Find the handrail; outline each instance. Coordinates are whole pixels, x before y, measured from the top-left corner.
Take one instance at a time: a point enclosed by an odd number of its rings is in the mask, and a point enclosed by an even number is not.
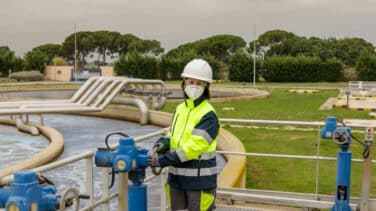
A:
[[[218,120],[222,123],[231,123],[254,124],[265,124],[284,125],[304,126],[325,126],[325,122],[321,122],[313,121],[315,122],[303,121],[294,121],[274,120],[270,120],[250,119],[245,119],[225,118],[221,118]],[[366,126],[361,124],[347,124],[345,125],[349,127],[360,128],[365,128],[369,125]],[[343,125],[341,123],[337,123],[338,127]]]

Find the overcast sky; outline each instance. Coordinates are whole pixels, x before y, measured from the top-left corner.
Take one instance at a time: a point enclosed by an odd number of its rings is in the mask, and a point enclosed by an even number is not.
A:
[[[218,34],[228,34],[239,35],[248,42],[253,39],[253,24],[256,24],[257,34],[276,29],[281,29],[289,31],[301,36],[317,36],[322,38],[335,37],[339,38],[348,37],[361,37],[376,45],[376,0],[158,0],[38,0],[0,0],[0,46],[4,45],[9,46],[19,57],[39,44],[56,43],[61,44],[68,35],[74,31],[74,24],[77,23],[77,31],[90,30],[104,30],[117,31],[123,34],[130,33],[144,39],[155,39],[161,42],[166,51],[188,42]]]

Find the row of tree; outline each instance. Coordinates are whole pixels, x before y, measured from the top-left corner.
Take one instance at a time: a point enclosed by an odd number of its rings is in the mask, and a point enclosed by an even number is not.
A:
[[[5,74],[10,70],[44,70],[45,65],[55,63],[62,60],[72,65],[76,56],[79,67],[83,67],[87,64],[89,59],[94,60],[97,65],[107,64],[109,58],[115,62],[115,69],[118,74],[129,74],[139,77],[159,77],[163,79],[177,79],[185,64],[190,58],[201,57],[210,60],[213,65],[218,66],[218,70],[215,74],[215,78],[222,78],[229,73],[231,58],[235,55],[250,59],[253,52],[253,44],[257,41],[257,59],[261,61],[257,72],[262,74],[266,67],[261,64],[268,58],[277,56],[282,57],[286,56],[291,57],[301,56],[317,58],[324,62],[330,59],[335,59],[341,62],[347,67],[356,67],[361,55],[370,57],[375,56],[375,46],[361,38],[351,38],[339,39],[333,38],[323,39],[315,37],[306,37],[298,36],[293,33],[281,30],[273,30],[261,34],[257,39],[247,43],[243,38],[233,35],[217,35],[181,45],[165,53],[158,40],[145,40],[131,34],[123,34],[112,31],[82,31],[70,34],[62,44],[48,44],[37,46],[25,54],[24,58],[19,58],[7,47],[0,47],[0,71]],[[157,72],[153,75],[151,70],[141,69],[141,61],[151,58],[159,63]],[[229,74],[229,80],[244,80],[245,76],[236,76]],[[358,66],[364,68],[364,61],[362,65]],[[77,50],[75,55],[75,45]],[[61,58],[56,61],[56,57]]]

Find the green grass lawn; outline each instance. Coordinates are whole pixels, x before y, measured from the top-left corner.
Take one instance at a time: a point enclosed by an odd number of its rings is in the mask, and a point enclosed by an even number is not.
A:
[[[321,90],[315,94],[302,94],[290,93],[285,89],[272,89],[270,98],[254,100],[248,100],[236,102],[213,102],[212,104],[215,108],[220,118],[232,118],[255,119],[284,120],[316,121],[325,121],[326,116],[331,115],[336,117],[341,120],[345,118],[353,118],[370,119],[368,112],[358,111],[356,112],[345,109],[337,109],[322,111],[318,108],[329,98],[338,96],[339,92],[338,90]],[[178,103],[168,103],[162,111],[173,112]],[[227,111],[222,109],[225,107],[233,107],[235,111]]]
[[[271,93],[271,97],[264,99],[252,100],[248,100],[237,102],[212,102],[220,118],[264,119],[273,120],[325,121],[325,118],[329,115],[337,117],[340,121],[347,118],[368,119],[373,119],[368,116],[368,112],[339,109],[320,111],[319,108],[328,98],[338,96],[339,92],[336,88],[343,85],[338,83],[327,86],[331,89],[325,90],[321,90],[315,94],[303,94],[289,93],[287,84],[277,84],[272,88],[267,88]],[[315,193],[315,183],[316,161],[307,160],[271,158],[247,157],[247,188],[311,193]],[[226,125],[225,128],[229,130],[243,142],[247,152],[302,155],[317,155],[317,131],[287,130],[282,127],[278,130],[263,127],[261,128],[237,128]],[[319,193],[333,195],[335,190],[335,185],[336,165],[335,161],[319,161]],[[362,163],[352,163],[351,190],[351,196],[360,196]],[[333,141],[321,139],[320,150],[320,156],[335,157],[339,148]],[[350,150],[353,152],[353,158],[360,158],[363,151],[363,147],[353,140]],[[168,103],[163,110],[169,112],[174,112],[175,106],[179,103]],[[376,188],[371,189],[370,197],[376,198]],[[232,111],[221,110],[225,107],[232,107],[236,110]],[[313,86],[316,84],[300,84],[301,87],[306,87]],[[358,134],[354,133],[359,139],[363,139],[363,134]],[[376,175],[372,179],[372,185],[376,184]],[[376,158],[376,153],[373,153],[373,157]],[[282,86],[286,86],[286,88],[279,88]]]

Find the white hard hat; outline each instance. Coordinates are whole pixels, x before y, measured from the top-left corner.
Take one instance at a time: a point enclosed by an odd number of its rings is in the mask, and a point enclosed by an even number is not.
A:
[[[206,61],[202,59],[194,59],[185,65],[183,72],[181,75],[182,78],[192,78],[208,82],[208,83],[212,83],[212,69],[207,61]]]

